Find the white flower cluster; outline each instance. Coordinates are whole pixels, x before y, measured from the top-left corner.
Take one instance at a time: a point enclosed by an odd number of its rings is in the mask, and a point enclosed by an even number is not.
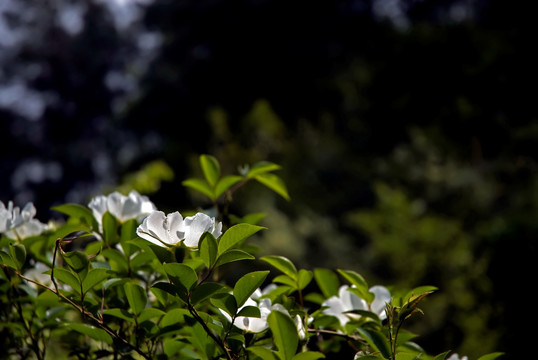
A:
[[[163,211],[158,211],[154,204],[145,196],[141,196],[137,191],[131,191],[127,197],[118,192],[114,192],[107,196],[98,196],[92,199],[88,206],[92,211],[102,231],[102,217],[107,211],[122,223],[131,219],[136,219],[142,223],[137,229],[137,235],[155,244],[163,247],[176,245],[182,242],[187,247],[194,248],[198,246],[199,239],[204,232],[209,232],[216,238],[222,234],[222,223],[217,223],[215,219],[203,213],[198,213],[193,216],[183,218],[179,212],[175,212],[165,215]]]
[[[466,356],[464,356],[460,358],[460,356],[456,353],[452,354],[449,358],[446,359],[449,360],[468,360],[468,357]]]
[[[347,312],[354,310],[363,310],[370,311],[379,316],[381,320],[386,319],[386,312],[385,314],[386,303],[390,303],[391,299],[390,293],[385,287],[378,285],[374,286],[369,289],[370,292],[374,293],[375,297],[370,305],[363,299],[360,298],[352,292],[348,290],[350,286],[342,285],[339,289],[338,296],[333,296],[326,300],[322,305],[328,307],[323,310],[324,314],[333,316],[337,318],[343,327],[350,319],[357,319],[361,316],[359,315]]]
[[[10,200],[6,208],[5,204],[0,200],[0,233],[4,233],[6,237],[14,239],[24,239],[32,236],[36,236],[47,230],[48,226],[35,219],[36,211],[34,204],[30,202],[25,205],[22,210],[18,207],[14,207],[13,203]]]

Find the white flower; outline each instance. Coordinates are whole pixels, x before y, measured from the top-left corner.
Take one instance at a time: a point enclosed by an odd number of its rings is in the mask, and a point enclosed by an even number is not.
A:
[[[375,297],[370,306],[368,304],[365,300],[360,298],[349,290],[349,286],[344,285],[339,288],[338,296],[332,296],[321,304],[328,307],[322,311],[324,314],[337,317],[341,325],[344,326],[348,322],[350,318],[357,319],[361,316],[359,315],[346,312],[356,310],[365,310],[370,311],[379,316],[381,320],[386,319],[385,304],[386,303],[391,301],[390,292],[385,287],[377,285],[370,288],[369,291],[375,294]]]
[[[458,354],[456,353],[452,354],[447,360],[468,360],[468,357],[466,356],[464,356],[460,358]]]
[[[144,219],[142,223],[137,229],[137,235],[159,246],[170,246],[178,244],[182,241],[188,247],[197,247],[201,235],[205,232],[210,232],[213,236],[217,238],[221,235],[222,223],[216,224],[215,219],[203,213],[198,213],[191,217],[183,218],[179,212],[174,212],[165,216],[164,212],[160,211],[154,211]]]
[[[290,315],[286,308],[280,304],[276,304],[272,305],[271,300],[267,298],[259,298],[271,291],[276,286],[272,283],[262,291],[258,289],[254,292],[238,310],[238,312],[246,306],[251,306],[258,307],[260,311],[260,318],[239,316],[235,318],[234,323],[235,326],[244,331],[254,333],[258,333],[266,330],[269,326],[267,320],[267,318],[272,311],[279,311],[289,316]],[[303,339],[306,337],[306,332],[302,321],[298,314],[294,320],[300,338]],[[225,312],[219,309],[228,321],[231,322],[231,317]]]
[[[106,196],[101,195],[93,198],[88,205],[91,210],[101,229],[102,229],[102,217],[107,211],[119,221],[123,223],[131,219],[136,219],[140,221],[151,212],[156,210],[155,205],[146,197],[133,190],[126,196],[125,196],[118,192],[114,192]]]
[[[18,207],[14,207],[11,201],[8,202],[7,208],[4,203],[0,200],[0,233],[5,233],[6,237],[13,238],[23,239],[25,238],[39,235],[49,227],[47,225],[42,223],[37,219],[33,219],[36,214],[36,210],[32,202],[30,202],[25,205],[22,210]]]

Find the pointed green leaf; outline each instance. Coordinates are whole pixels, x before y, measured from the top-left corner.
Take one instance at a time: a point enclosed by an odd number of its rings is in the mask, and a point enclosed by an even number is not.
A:
[[[190,267],[184,264],[174,263],[168,263],[164,265],[164,269],[172,283],[177,286],[180,291],[184,294],[188,294],[191,290],[197,283],[198,279],[196,272]]]
[[[82,284],[83,293],[85,293],[92,289],[93,287],[102,282],[109,276],[108,274],[108,270],[107,270],[103,268],[97,268],[89,271]]]
[[[55,279],[69,286],[78,293],[80,294],[81,289],[80,288],[80,283],[79,281],[73,273],[65,269],[61,268],[54,268],[54,270],[53,275]]]
[[[130,306],[135,315],[138,315],[145,307],[147,303],[147,295],[145,290],[139,285],[132,283],[126,283],[124,286],[125,293]]]
[[[440,354],[439,354],[432,359],[434,360],[445,360],[450,352],[451,351],[447,351],[445,352],[444,352]]]
[[[120,232],[120,242],[123,250],[127,257],[129,257],[139,249],[135,246],[127,242],[136,238],[137,238],[136,230],[138,226],[138,221],[135,219],[130,219],[121,225]]]
[[[105,309],[103,312],[104,315],[107,315],[122,319],[133,323],[135,322],[133,314],[129,313],[126,309],[118,308],[115,308],[111,309]]]
[[[56,206],[51,207],[52,210],[62,213],[71,217],[79,219],[83,222],[89,226],[93,226],[94,220],[95,222],[92,211],[88,208],[79,204],[71,203],[67,203],[69,204],[64,204]]]
[[[243,180],[243,177],[235,175],[228,175],[221,178],[216,185],[215,190],[215,197],[217,198],[227,191],[233,186]]]
[[[73,251],[69,252],[66,252],[62,254],[63,257],[68,266],[76,273],[77,273],[81,281],[83,281],[89,269],[89,261],[88,256],[84,253],[80,251]]]
[[[222,236],[218,245],[218,255],[222,254],[229,249],[235,246],[247,238],[251,236],[261,230],[266,228],[263,227],[249,224],[238,224],[229,228]]]
[[[66,325],[70,328],[78,332],[86,335],[96,340],[104,342],[109,345],[112,345],[113,341],[112,337],[105,331],[99,328],[90,325],[79,323],[73,323]]]
[[[155,318],[159,318],[165,315],[167,313],[159,309],[150,307],[148,308],[143,309],[138,318],[139,323]]]
[[[374,294],[370,293],[368,289],[368,285],[364,278],[358,273],[353,271],[337,269],[338,273],[344,277],[349,282],[356,287],[353,291],[355,293],[361,298],[365,300],[370,303],[374,300],[375,296]]]
[[[505,354],[502,352],[496,352],[494,353],[487,354],[485,355],[480,357],[478,360],[493,360]]]
[[[261,313],[259,308],[256,306],[245,306],[241,308],[241,309],[237,314],[237,316],[250,317],[256,318],[260,318],[261,317]]]
[[[246,177],[251,178],[257,175],[277,170],[281,169],[281,166],[278,165],[274,163],[266,161],[262,161],[255,163],[249,170]]]
[[[103,232],[104,238],[106,243],[111,244],[116,244],[119,240],[117,231],[118,225],[118,220],[108,211],[103,214],[102,220]]]
[[[10,244],[9,247],[11,257],[13,260],[18,270],[21,270],[26,260],[26,249],[24,245],[18,244]]]
[[[218,293],[211,297],[210,300],[211,304],[212,304],[218,308],[224,310],[229,316],[234,317],[235,316],[238,308],[237,302],[234,296],[228,293]]]
[[[306,351],[298,353],[291,359],[294,360],[316,360],[320,359],[325,358],[325,355],[319,352],[309,351]]]
[[[274,351],[268,348],[261,346],[251,346],[247,348],[247,351],[256,356],[262,360],[281,360],[277,353]]]
[[[387,340],[383,334],[379,332],[373,330],[362,328],[358,328],[356,329],[363,338],[375,349],[380,352],[382,356],[386,359],[390,359],[391,355],[391,352],[389,344]]]
[[[254,272],[248,273],[240,278],[236,283],[234,287],[233,294],[237,302],[237,306],[241,307],[245,302],[262,284],[265,279],[269,273],[269,271],[258,271]]]
[[[17,269],[17,266],[13,260],[11,256],[11,255],[4,251],[0,250],[0,257],[2,261],[2,265],[3,264],[14,269]]]
[[[273,266],[280,271],[294,279],[298,278],[297,277],[297,270],[294,264],[290,260],[283,256],[269,255],[271,256],[265,256],[260,259],[268,263]]]
[[[254,176],[254,179],[261,183],[281,196],[286,200],[290,200],[290,198],[285,184],[280,177],[274,174],[268,173],[263,173]]]
[[[215,199],[215,196],[213,190],[210,185],[206,180],[195,178],[192,178],[182,181],[182,185],[188,187],[197,191],[207,196],[212,199]]]
[[[192,305],[195,305],[208,298],[215,294],[225,291],[230,290],[224,285],[219,283],[211,282],[203,282],[192,291],[191,300]]]
[[[248,253],[244,251],[237,249],[232,249],[227,251],[226,251],[218,257],[218,258],[215,264],[216,267],[223,265],[227,263],[243,260],[251,260],[255,259],[255,257]]]
[[[204,262],[205,265],[209,268],[215,263],[217,256],[218,248],[217,241],[213,235],[209,232],[205,232],[202,236],[199,242],[199,250],[200,256]]]
[[[292,288],[295,290],[297,290],[297,284],[296,280],[292,278],[287,275],[278,275],[280,276],[276,276],[273,280],[274,283],[278,283],[290,286]]]
[[[338,277],[334,272],[328,269],[322,268],[314,268],[314,277],[317,283],[325,298],[329,298],[332,296],[338,296],[338,291],[340,284]]]
[[[205,155],[201,155],[199,159],[201,168],[208,183],[213,187],[214,187],[218,180],[220,176],[220,166],[218,160],[213,156],[203,154]]]
[[[297,329],[292,319],[287,315],[279,311],[272,311],[267,318],[268,323],[273,335],[274,342],[278,349],[280,355],[283,360],[288,360],[293,358],[297,350],[298,342],[299,338],[298,337]]]
[[[301,290],[305,288],[311,281],[313,277],[313,273],[311,271],[303,269],[300,269],[297,276],[298,288]]]

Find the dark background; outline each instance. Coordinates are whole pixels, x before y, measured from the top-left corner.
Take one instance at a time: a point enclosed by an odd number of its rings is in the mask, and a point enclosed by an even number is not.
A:
[[[278,163],[292,199],[289,203],[254,183],[236,193],[234,212],[267,212],[264,225],[270,228],[259,244],[264,251],[288,256],[302,267],[349,268],[363,273],[370,282],[409,288],[430,283],[441,290],[424,303],[425,314],[413,327],[420,336],[418,342],[433,354],[452,349],[473,359],[487,352],[507,351],[506,359],[528,358],[535,341],[528,327],[536,321],[532,295],[535,279],[538,194],[537,159],[538,121],[536,101],[536,9],[498,0],[422,0],[288,1],[266,0],[222,1],[121,0],[76,2],[68,1],[3,0],[0,5],[0,200],[21,206],[33,200],[41,221],[57,216],[49,207],[63,202],[87,203],[92,196],[121,186],[142,190],[163,210],[185,210],[209,205],[180,185],[184,178],[198,174],[197,157],[204,152],[217,156],[226,172],[235,172],[238,165],[266,159]],[[147,171],[157,184],[150,188],[133,179],[148,164],[155,165]]]

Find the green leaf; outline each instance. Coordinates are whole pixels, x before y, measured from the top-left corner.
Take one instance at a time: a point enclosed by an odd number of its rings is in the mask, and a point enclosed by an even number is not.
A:
[[[494,353],[487,354],[485,355],[480,357],[478,360],[493,360],[505,354],[502,352],[496,352]]]
[[[445,352],[444,352],[440,354],[439,354],[432,359],[434,360],[445,360],[450,352],[451,351],[447,351]]]
[[[238,224],[231,227],[223,234],[218,245],[218,255],[222,254],[229,249],[235,246],[239,243],[261,230],[266,228],[263,227],[249,224],[242,223],[244,224]]]
[[[91,210],[84,206],[78,204],[72,203],[67,203],[69,204],[64,204],[56,206],[51,207],[52,210],[62,213],[70,217],[78,219],[85,223],[89,226],[93,226],[94,220],[93,214]]]
[[[386,359],[390,359],[391,353],[390,347],[388,342],[384,335],[380,332],[368,329],[362,328],[357,328],[356,331],[358,331],[361,336],[375,349],[380,352],[382,356]]]
[[[233,294],[237,302],[237,306],[241,307],[245,302],[262,284],[265,279],[269,273],[269,271],[258,271],[254,272],[248,273],[241,277],[236,283],[233,290]]]
[[[238,307],[237,302],[234,296],[228,293],[219,293],[210,298],[210,303],[218,308],[223,310],[232,317],[234,317],[237,311]]]
[[[133,323],[135,322],[133,314],[129,313],[126,309],[118,308],[115,308],[111,309],[105,309],[103,312],[104,315],[107,315],[122,319]]]
[[[167,314],[163,311],[159,309],[149,307],[151,308],[147,308],[143,309],[138,318],[139,323],[155,318],[159,318]]]
[[[209,268],[215,263],[217,257],[218,247],[217,241],[213,235],[209,232],[205,232],[202,236],[199,242],[199,251],[201,259],[203,260],[205,265]]]
[[[214,194],[213,190],[210,185],[206,180],[202,179],[194,178],[183,180],[182,185],[193,189],[205,195],[214,200],[216,198]]]
[[[273,280],[274,283],[278,283],[290,286],[292,288],[295,290],[297,290],[297,284],[296,280],[287,275],[278,275],[280,276],[276,276]]]
[[[80,283],[76,276],[71,272],[65,269],[61,268],[54,268],[54,270],[53,274],[54,278],[65,284],[69,285],[74,290],[78,293],[80,293]]]
[[[18,270],[21,270],[25,262],[26,258],[26,249],[24,245],[18,244],[10,244],[9,247],[11,257],[13,260]]]
[[[259,308],[256,306],[245,306],[241,308],[241,309],[237,314],[237,316],[250,317],[256,318],[260,318],[261,317],[261,313]]]
[[[139,285],[132,283],[126,283],[124,286],[125,293],[130,306],[135,315],[138,315],[145,307],[147,303],[147,295],[145,290]]]
[[[108,211],[103,214],[102,220],[103,232],[104,238],[106,243],[111,244],[116,244],[119,240],[117,231],[118,225],[118,220]]]
[[[89,271],[87,275],[82,283],[82,290],[84,294],[93,288],[93,287],[102,282],[108,277],[108,270],[107,270],[103,268],[97,268]]]
[[[255,259],[255,257],[248,253],[244,251],[237,249],[232,249],[227,251],[226,251],[218,257],[218,258],[215,264],[216,267],[223,265],[227,263],[243,260],[251,260]]]
[[[349,282],[356,287],[353,291],[355,293],[361,298],[365,300],[370,303],[374,300],[375,296],[374,294],[370,293],[368,289],[368,285],[364,278],[358,273],[353,271],[337,269],[338,273],[344,277]],[[353,289],[349,289],[350,291]]]
[[[220,176],[220,166],[218,160],[213,156],[204,154],[200,156],[199,160],[201,168],[208,183],[213,187],[215,186]]]
[[[164,269],[172,283],[178,287],[178,290],[185,295],[189,293],[196,284],[198,280],[196,272],[190,267],[186,265],[177,263],[168,263],[164,265]]]
[[[104,342],[109,345],[112,345],[113,341],[112,337],[105,331],[99,328],[90,325],[79,323],[71,323],[66,326],[78,332],[86,335],[96,340]]]
[[[120,232],[120,242],[123,250],[127,257],[129,257],[139,249],[136,247],[127,241],[137,238],[136,230],[138,226],[138,221],[135,219],[130,219],[121,225]]]
[[[157,282],[151,287],[153,288],[160,289],[158,290],[163,291],[175,297],[176,296],[178,295],[178,292],[176,287],[172,284],[168,282]]]
[[[277,353],[274,351],[265,347],[261,346],[252,346],[247,348],[247,351],[254,355],[263,360],[281,360]]]
[[[127,258],[126,260],[125,254],[121,253],[119,250],[115,249],[106,249],[102,250],[102,255],[108,260],[110,264],[112,269],[117,272],[122,271],[127,271],[128,267]]]
[[[317,283],[325,298],[329,298],[332,296],[338,296],[338,291],[340,284],[338,277],[334,272],[328,269],[322,268],[314,268],[314,277]]]
[[[426,294],[430,294],[433,292],[438,290],[438,288],[434,286],[421,286],[412,289],[403,297],[404,303],[408,301],[413,297],[416,297],[420,295]]]
[[[273,335],[274,342],[278,349],[281,356],[285,360],[292,359],[296,353],[299,339],[298,336],[297,329],[292,319],[287,315],[279,311],[272,311],[267,318],[268,323]]]
[[[3,264],[14,269],[17,269],[17,266],[13,260],[11,256],[11,255],[4,251],[0,250],[0,257],[2,261],[2,265]]]
[[[195,305],[217,293],[225,291],[228,289],[225,285],[219,283],[211,282],[203,282],[192,291],[191,300],[192,305]]]
[[[280,177],[274,174],[268,173],[264,173],[262,174],[254,175],[254,179],[272,190],[287,200],[291,200],[290,199],[286,186]]]
[[[297,276],[298,288],[301,290],[305,288],[311,281],[313,277],[313,273],[310,271],[304,269],[300,269]]]
[[[293,360],[317,360],[323,358],[325,358],[325,355],[319,352],[309,351],[304,351],[306,352],[301,352],[296,354],[292,359]]]
[[[294,264],[290,260],[283,256],[270,255],[259,258],[273,266],[280,271],[294,279],[298,278],[297,277],[297,270]]]
[[[266,161],[262,161],[255,163],[249,170],[247,174],[247,178],[251,178],[257,175],[262,174],[281,169],[281,166],[278,165],[274,163]]]
[[[227,191],[233,186],[243,180],[243,177],[235,175],[228,175],[221,178],[216,185],[215,190],[215,196],[216,198],[220,197],[223,193]]]
[[[89,261],[88,256],[84,253],[80,251],[72,251],[70,252],[66,252],[62,254],[63,257],[68,266],[78,275],[81,281],[83,281],[89,269]]]

